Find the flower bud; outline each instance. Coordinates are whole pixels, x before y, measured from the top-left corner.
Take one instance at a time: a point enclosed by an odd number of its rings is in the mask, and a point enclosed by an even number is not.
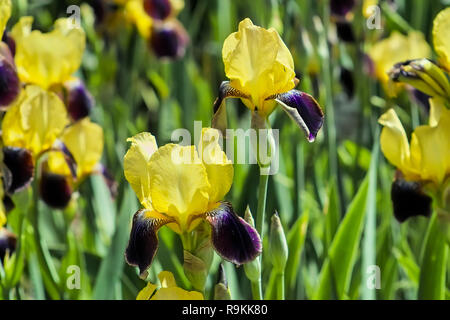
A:
[[[231,296],[226,278],[226,274],[222,262],[219,266],[219,278],[217,283],[214,288],[214,300],[231,300]]]
[[[66,90],[66,104],[68,112],[73,120],[76,121],[85,117],[88,116],[94,104],[94,99],[86,88],[82,81],[78,80],[74,81],[70,81],[65,84]]]
[[[0,110],[5,110],[16,98],[19,93],[20,89],[20,82],[16,70],[12,56],[7,44],[0,42]]]
[[[277,212],[272,216],[271,222],[269,244],[269,253],[275,270],[280,273],[284,272],[288,257],[288,248],[286,239],[282,225],[279,216]]]
[[[410,60],[396,64],[389,72],[390,79],[395,82],[403,82],[411,85],[417,89],[432,97],[440,96],[446,98],[444,99],[450,98],[450,83],[443,70],[434,63],[427,59],[419,59],[415,60]]]
[[[64,175],[56,174],[44,169],[42,171],[39,183],[39,190],[41,199],[49,206],[53,208],[60,209],[64,209],[68,204],[71,198],[72,194],[72,188],[68,180]]]
[[[260,259],[258,258],[244,264],[244,270],[247,277],[251,282],[258,282],[261,274]],[[248,223],[253,227],[254,227],[254,220],[251,213],[249,206],[247,206],[244,217],[244,220]]]
[[[153,51],[158,58],[167,58],[174,59],[182,57],[184,55],[186,46],[188,41],[188,36],[184,28],[180,23],[175,20],[170,21],[161,23],[154,23],[152,27],[152,34],[150,40],[150,45]]]

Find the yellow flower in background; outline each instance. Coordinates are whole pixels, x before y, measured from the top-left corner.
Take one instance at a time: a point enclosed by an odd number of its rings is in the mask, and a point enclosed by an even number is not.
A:
[[[73,157],[76,165],[76,175],[79,180],[94,172],[101,159],[104,144],[103,139],[103,128],[97,124],[91,122],[89,118],[84,118],[65,129],[60,139]],[[62,152],[55,152],[50,153],[48,161],[49,170],[53,173],[60,174],[68,177],[72,175],[65,158]]]
[[[126,19],[130,22],[136,25],[136,27],[141,36],[147,39],[150,38],[152,30],[152,18],[145,12],[143,4],[143,0],[130,0],[126,1],[121,1],[124,6],[124,11]]]
[[[416,127],[412,135],[410,145],[403,127],[395,111],[392,108],[380,117],[379,121],[384,127],[380,136],[381,148],[386,158],[402,172],[406,180],[430,182],[439,185],[443,182],[446,176],[450,174],[450,111],[443,106],[443,101],[438,99],[431,99],[431,107],[429,124]]]
[[[441,11],[435,18],[433,22],[433,32],[432,30],[433,38],[433,43],[435,50],[439,57],[439,61],[444,68],[450,73],[450,36],[449,38],[450,30],[450,7]]]
[[[381,82],[385,91],[386,91],[389,96],[395,96],[401,88],[399,84],[391,82],[388,75],[389,70],[397,63],[403,61],[421,58],[425,58],[431,56],[431,49],[425,40],[423,34],[415,31],[411,32],[406,36],[394,31],[389,37],[377,43],[369,50],[369,54],[375,65],[375,72],[376,76]]]
[[[10,0],[0,0],[0,34],[2,34],[3,35],[6,25],[11,15],[11,11],[12,7],[11,2]]]
[[[61,18],[55,21],[53,30],[47,33],[43,33],[37,30],[32,30],[33,17],[22,17],[16,25],[12,29],[11,33],[16,43],[16,48],[15,61],[20,79],[26,83],[36,84],[45,89],[47,89],[54,85],[61,84],[70,78],[75,71],[79,68],[85,47],[85,35],[82,28],[74,26],[72,19]]]
[[[240,91],[249,98],[242,100],[252,112],[256,106],[261,114],[268,115],[272,112],[275,102],[271,100],[267,101],[266,99],[275,95],[289,91],[295,87],[295,76],[293,59],[290,52],[275,29],[271,28],[269,30],[253,25],[251,19],[247,18],[240,22],[238,31],[229,35],[225,40],[222,51],[222,55],[225,68],[225,74],[230,80],[230,85],[234,88]]]
[[[30,150],[35,157],[43,151],[50,149],[55,141],[61,134],[66,126],[69,122],[67,114],[66,108],[60,98],[55,94],[33,85],[29,85],[23,89],[19,96],[6,113],[2,123],[2,133],[5,146],[24,148]]]
[[[175,279],[172,273],[167,271],[161,271],[158,276],[161,286],[158,290],[156,285],[149,282],[145,288],[140,291],[136,299],[137,300],[204,300],[203,296],[200,292],[194,291],[188,291],[181,288],[176,285]]]

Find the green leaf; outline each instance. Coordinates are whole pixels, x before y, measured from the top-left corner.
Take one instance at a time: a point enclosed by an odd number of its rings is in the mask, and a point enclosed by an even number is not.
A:
[[[328,197],[328,201],[326,205],[324,210],[325,214],[325,219],[324,242],[324,249],[326,253],[330,246],[333,239],[338,228],[340,220],[340,206],[339,201],[338,188],[335,179],[332,179],[331,185],[329,189]]]
[[[346,296],[350,281],[353,267],[357,253],[363,226],[366,209],[366,204],[369,181],[369,175],[367,175],[351,203],[345,216],[340,225],[334,238],[319,277],[319,284],[312,299],[331,299],[335,298],[342,299]]]
[[[124,264],[124,253],[127,245],[129,233],[129,228],[132,215],[138,210],[138,206],[135,195],[132,189],[127,184],[122,202],[116,230],[112,239],[112,243],[107,254],[103,260],[96,280],[93,295],[93,299],[114,299],[116,283],[120,282],[122,272]]]
[[[418,299],[435,300],[441,300],[445,299],[446,279],[446,270],[448,254],[448,246],[446,242],[445,235],[441,232],[435,212],[430,220],[429,225],[422,250],[422,259],[420,273],[418,295]]]

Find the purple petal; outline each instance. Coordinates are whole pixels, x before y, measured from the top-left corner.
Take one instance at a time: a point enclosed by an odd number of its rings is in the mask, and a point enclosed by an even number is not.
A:
[[[158,245],[157,231],[162,226],[172,221],[168,220],[146,217],[147,209],[141,209],[134,214],[132,227],[128,244],[125,254],[125,258],[128,264],[139,267],[141,277],[146,277],[146,271],[150,266],[157,251]]]
[[[309,94],[296,90],[291,90],[291,91],[276,96],[275,99],[281,105],[283,109],[296,123],[305,133],[310,142],[314,141],[318,132],[323,125],[324,117],[324,113],[315,99]]]
[[[172,10],[172,6],[170,0],[144,0],[144,8],[148,15],[155,19],[159,20],[163,20],[165,19],[171,14]]]
[[[76,81],[74,84],[70,83],[67,88],[67,99],[66,103],[68,112],[73,120],[76,121],[85,117],[88,116],[90,112],[94,105],[94,99],[81,81]]]
[[[19,93],[20,89],[20,82],[14,65],[10,62],[8,57],[4,56],[3,53],[7,54],[10,58],[11,53],[10,54],[9,49],[6,45],[1,48],[2,52],[0,52],[0,109],[3,110],[7,108],[9,104],[10,104],[15,100]]]
[[[22,148],[14,147],[3,147],[4,163],[9,172],[5,176],[5,189],[11,194],[15,192],[23,189],[28,186],[33,179],[34,175],[34,165],[32,155],[30,151],[26,149]]]
[[[221,202],[218,208],[206,213],[205,219],[212,225],[212,233],[211,238],[213,246],[218,254],[225,259],[235,264],[240,265],[252,261],[261,253],[262,247],[260,236],[253,227],[235,213],[230,203],[226,202]]]
[[[348,14],[352,10],[355,5],[355,0],[331,0],[330,2],[330,6],[332,14],[339,16],[344,16]]]
[[[68,204],[71,198],[72,192],[72,188],[68,180],[64,175],[56,174],[44,169],[42,172],[39,183],[39,190],[41,199],[49,206],[53,208],[60,209],[64,209]]]
[[[180,58],[184,55],[186,47],[189,41],[189,37],[184,28],[181,24],[177,22],[171,21],[172,22],[156,23],[152,28],[152,32],[151,37],[149,43],[153,51],[158,58],[164,58],[175,59]]]
[[[391,190],[391,197],[393,205],[394,216],[399,222],[403,222],[411,217],[420,215],[428,217],[431,213],[432,198],[425,194],[422,190],[420,183],[412,181],[408,181],[398,178],[393,182]]]

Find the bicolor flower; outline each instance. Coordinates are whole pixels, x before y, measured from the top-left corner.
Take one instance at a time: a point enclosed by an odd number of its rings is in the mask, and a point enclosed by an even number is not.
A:
[[[79,68],[85,47],[85,35],[83,29],[73,25],[72,19],[61,18],[55,21],[53,30],[47,33],[43,33],[37,30],[32,30],[33,17],[21,17],[19,21],[12,29],[11,34],[16,44],[16,49],[15,60],[20,80],[25,83],[38,85],[45,89],[61,84],[70,78],[75,71]]]
[[[389,37],[376,43],[368,52],[375,65],[375,75],[382,84],[384,89],[389,96],[395,96],[401,88],[401,84],[393,83],[391,82],[388,74],[390,70],[396,63],[408,60],[430,57],[431,49],[425,40],[423,34],[419,32],[413,31],[406,36],[394,31]]]
[[[430,99],[431,106],[429,124],[416,127],[412,134],[410,143],[395,110],[391,109],[380,117],[379,121],[384,127],[380,136],[381,148],[385,156],[401,173],[392,188],[392,197],[394,204],[394,212],[399,221],[404,221],[408,216],[420,214],[427,215],[431,212],[430,205],[432,200],[422,192],[422,186],[429,185],[439,188],[450,174],[450,111],[443,106],[442,100],[436,99]],[[405,207],[410,212],[404,212]],[[411,206],[412,202],[416,204]]]
[[[223,45],[222,54],[226,75],[230,80],[222,83],[219,89],[219,95],[214,104],[213,126],[223,131],[226,129],[226,112],[224,100],[229,97],[240,98],[245,105],[251,110],[253,116],[258,116],[265,120],[273,111],[277,103],[279,104],[305,133],[309,141],[314,140],[323,123],[323,113],[315,99],[306,93],[294,89],[298,81],[295,76],[293,59],[288,49],[275,29],[266,29],[253,25],[251,19],[247,18],[240,22],[238,31],[233,33],[226,38]]]
[[[158,248],[157,230],[167,224],[172,230],[180,234],[184,234],[193,230],[203,221],[207,221],[211,227],[211,242],[217,253],[225,259],[239,265],[252,260],[261,253],[261,242],[257,231],[235,213],[230,203],[222,201],[231,187],[233,179],[233,166],[218,144],[219,131],[204,127],[198,153],[195,146],[184,146],[169,144],[158,148],[154,136],[147,132],[141,133],[128,140],[132,143],[124,158],[124,170],[126,178],[135,192],[144,208],[135,213],[128,245],[125,256],[128,263],[139,267],[141,276],[145,276]]]
[[[136,299],[137,300],[204,300],[203,296],[200,292],[194,291],[188,291],[181,288],[176,285],[175,279],[172,273],[168,271],[163,271],[158,274],[158,277],[161,285],[158,290],[156,285],[150,282],[147,283],[147,286],[140,291]]]

